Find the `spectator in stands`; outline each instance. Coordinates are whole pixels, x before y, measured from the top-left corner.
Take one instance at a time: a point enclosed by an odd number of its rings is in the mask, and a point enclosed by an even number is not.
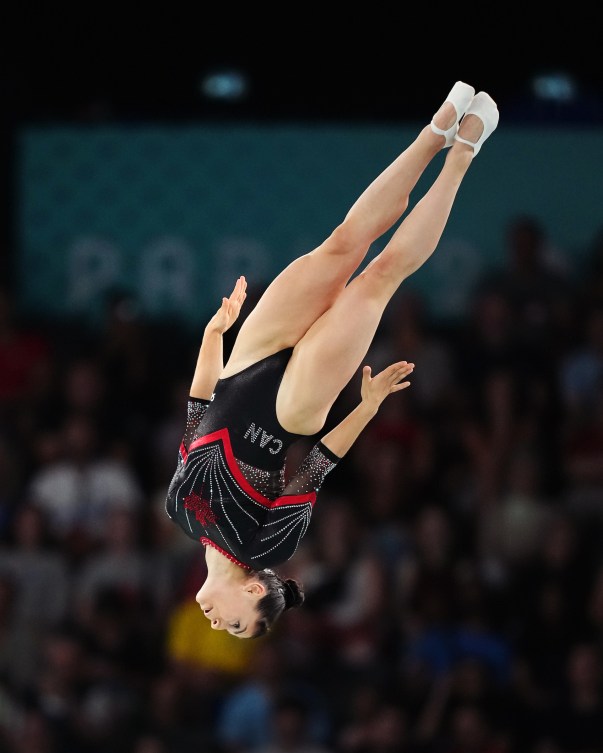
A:
[[[12,609],[12,620],[19,647],[18,675],[13,678],[18,687],[24,687],[33,681],[41,658],[40,651],[46,631],[55,629],[67,616],[71,605],[70,601],[72,582],[66,559],[51,534],[44,511],[32,505],[24,503],[17,511],[11,527],[11,532],[7,542],[0,549],[0,573],[9,578],[14,586],[14,601]]]
[[[137,512],[143,497],[140,484],[132,468],[119,459],[111,458],[100,443],[96,426],[89,417],[79,414],[69,414],[65,419],[59,436],[61,452],[60,457],[37,469],[29,481],[27,493],[30,500],[45,510],[52,533],[63,539],[80,535],[89,546],[97,543],[107,524],[109,511],[115,507]]]

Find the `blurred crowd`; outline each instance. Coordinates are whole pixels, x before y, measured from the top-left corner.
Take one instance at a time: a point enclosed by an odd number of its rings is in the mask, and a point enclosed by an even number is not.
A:
[[[401,286],[366,359],[374,370],[402,358],[416,363],[411,388],[387,399],[356,445],[325,481],[303,546],[279,571],[304,583],[306,604],[286,613],[272,633],[258,640],[239,640],[211,628],[193,599],[205,576],[203,547],[188,539],[166,516],[164,503],[185,424],[187,395],[202,334],[176,323],[148,321],[125,292],[110,296],[101,327],[90,328],[78,320],[24,319],[9,289],[0,293],[0,753],[599,753],[603,751],[603,230],[576,256],[556,247],[536,217],[519,216],[508,219],[504,263],[478,281],[462,319],[437,322],[419,292]],[[360,374],[336,402],[329,421],[334,424],[359,398]],[[287,462],[291,472],[318,437],[296,443]]]

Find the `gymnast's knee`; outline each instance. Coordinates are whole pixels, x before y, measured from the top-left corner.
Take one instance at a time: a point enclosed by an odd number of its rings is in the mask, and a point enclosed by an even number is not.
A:
[[[363,258],[367,252],[370,245],[370,241],[357,232],[357,228],[354,227],[354,223],[345,221],[334,229],[330,235],[321,245],[317,250],[327,255],[349,257],[355,260],[359,260]]]
[[[280,423],[287,431],[298,434],[309,436],[316,434],[324,428],[328,414],[328,410],[322,408],[318,410],[313,407],[300,405],[293,411],[282,411],[282,413],[277,409],[277,415]]]

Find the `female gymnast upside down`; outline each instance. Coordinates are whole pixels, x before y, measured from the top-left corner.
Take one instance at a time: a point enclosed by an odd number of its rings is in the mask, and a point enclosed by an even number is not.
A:
[[[316,443],[293,477],[286,481],[284,470],[287,450],[298,438],[319,433],[336,399],[362,364],[386,306],[401,283],[432,255],[441,237],[459,188],[472,160],[498,125],[498,108],[491,97],[458,80],[432,119],[405,150],[365,189],[342,221],[319,247],[293,261],[273,280],[242,325],[224,367],[222,334],[236,321],[246,296],[246,281],[242,276],[205,328],[190,392],[187,424],[166,502],[167,513],[190,537],[204,544],[208,576],[195,598],[214,629],[226,630],[240,638],[263,636],[285,610],[303,603],[303,586],[293,579],[283,580],[271,569],[291,558],[308,527],[316,497],[325,477],[348,451],[388,395],[408,387],[414,364],[400,360],[373,377],[369,365],[363,368],[360,403],[345,419]],[[400,224],[385,247],[358,275],[351,279],[373,243],[396,223],[407,209],[411,190],[437,152],[450,146],[440,172],[429,189]]]

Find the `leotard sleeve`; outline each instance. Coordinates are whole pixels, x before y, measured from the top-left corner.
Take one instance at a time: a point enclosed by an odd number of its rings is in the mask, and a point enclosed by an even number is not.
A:
[[[254,568],[259,569],[267,567],[273,567],[290,559],[295,553],[308,528],[317,494],[326,476],[335,466],[340,458],[327,449],[322,443],[318,441],[301,463],[298,470],[285,486],[283,493],[272,502],[253,542],[253,551],[248,553],[248,563]]]
[[[185,429],[178,452],[176,468],[170,484],[170,489],[180,476],[185,464],[190,445],[198,435],[200,430],[200,424],[210,403],[209,400],[189,396],[187,408],[187,416]],[[173,515],[168,511],[168,516],[173,517]]]
[[[303,460],[294,476],[287,483],[283,492],[283,496],[306,494],[313,492],[318,492],[322,485],[326,476],[335,466],[339,462],[340,458],[332,452],[323,444],[319,441]]]
[[[178,469],[186,457],[189,448],[198,435],[198,428],[210,402],[199,397],[189,397],[186,412],[186,425],[180,446],[180,451],[178,454]]]

